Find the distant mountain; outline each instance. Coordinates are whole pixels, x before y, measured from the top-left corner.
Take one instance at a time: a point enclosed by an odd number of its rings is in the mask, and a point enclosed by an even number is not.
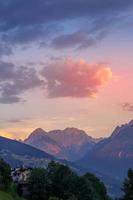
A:
[[[24,142],[27,144],[31,145],[42,150],[55,156],[62,159],[66,159],[72,161],[78,160],[79,159],[85,155],[85,153],[86,153],[93,148],[97,141],[89,136],[82,130],[81,130],[74,128],[67,128],[63,130],[54,130],[49,132],[45,132],[43,129],[39,128],[32,132],[29,136]]]
[[[123,178],[126,174],[126,173],[129,168],[133,168],[133,120],[127,124],[117,127],[109,138],[103,140],[96,145],[91,152],[89,152],[77,163],[79,163],[86,168],[86,169],[90,167],[100,172],[118,179],[123,179]]]
[[[48,153],[52,155],[57,156],[62,152],[63,147],[60,145],[54,140],[48,136],[48,133],[43,130],[44,129],[39,128],[35,130],[29,135],[29,137],[28,138],[24,140],[24,143],[28,144],[39,149]]]
[[[50,161],[55,159],[54,157],[43,151],[37,149],[33,147],[18,141],[9,139],[2,137],[0,137],[0,157],[4,159],[13,167],[22,165],[35,166],[44,166]]]

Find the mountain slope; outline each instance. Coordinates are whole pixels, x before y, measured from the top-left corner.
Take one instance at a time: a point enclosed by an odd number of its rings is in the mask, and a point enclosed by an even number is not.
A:
[[[48,132],[48,133],[41,129],[37,129],[30,134],[28,138],[24,141],[25,143],[33,146],[40,149],[57,157],[62,159],[66,159],[72,161],[77,160],[79,159],[95,145],[95,140],[88,136],[84,131],[74,128],[67,128],[63,130],[55,130]]]
[[[21,164],[33,166],[40,165],[41,162],[43,166],[44,165],[49,161],[53,159],[54,159],[54,157],[50,155],[43,151],[41,151],[33,147],[23,143],[19,142],[15,140],[7,139],[9,138],[0,137],[0,157],[4,159],[12,166],[23,165]]]
[[[125,176],[128,169],[129,168],[133,168],[133,121],[129,122],[129,123],[116,128],[112,134],[109,138],[105,139],[97,144],[92,151],[87,153],[84,157],[84,158],[79,161],[79,163],[87,169],[88,166],[98,171],[117,178],[121,179]]]

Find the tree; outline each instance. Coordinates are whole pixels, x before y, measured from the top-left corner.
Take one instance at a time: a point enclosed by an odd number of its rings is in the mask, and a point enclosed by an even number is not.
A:
[[[104,185],[98,178],[93,175],[88,173],[83,176],[79,176],[71,170],[68,166],[54,162],[51,162],[48,166],[46,170],[42,169],[35,169],[33,170],[29,179],[29,184],[30,200],[109,200],[108,196],[107,195],[106,189]]]
[[[33,171],[32,171],[28,181],[28,187],[30,195],[29,194],[29,199],[32,200],[43,200],[47,199],[46,188],[46,170],[42,168],[35,168],[37,169],[33,169]]]
[[[79,177],[78,176],[77,183],[75,185],[74,193],[76,198],[79,200],[109,200],[109,198],[107,194],[106,189],[103,183],[96,177],[92,174],[88,173],[83,176]]]
[[[122,200],[133,200],[133,170],[131,169],[129,169],[128,172],[127,176],[128,174],[128,176],[125,180],[123,184],[122,191],[124,192],[124,196],[123,196]]]
[[[6,189],[8,188],[11,182],[11,169],[9,165],[10,164],[7,164],[2,158],[0,161],[0,188],[1,190]]]
[[[82,176],[80,177],[78,177],[77,181],[76,181],[74,190],[73,191],[75,195],[75,197],[79,200],[94,200],[90,198],[92,197],[91,191],[91,187],[90,189],[91,185],[87,183],[89,182]]]
[[[108,200],[110,199],[107,194],[107,191],[105,187],[103,182],[101,182],[99,178],[98,179],[95,175],[88,173],[87,172],[84,176],[85,180],[86,179],[88,183],[89,186],[90,184],[90,188],[92,196],[91,198],[95,200],[95,199],[102,200]]]
[[[67,200],[69,198],[73,195],[73,190],[72,190],[74,183],[74,181],[77,176],[69,167],[58,163],[52,162],[48,165],[47,172],[47,183],[49,196],[52,196],[59,197],[59,199]]]

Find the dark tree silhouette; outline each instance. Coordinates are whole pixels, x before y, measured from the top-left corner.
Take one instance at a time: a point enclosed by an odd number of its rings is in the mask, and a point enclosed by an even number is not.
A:
[[[29,195],[30,193],[29,198],[31,200],[43,200],[47,199],[46,192],[46,170],[42,168],[36,168],[35,170],[34,168],[29,178],[28,184],[29,186],[28,185],[29,191]]]
[[[0,159],[0,188],[1,190],[6,189],[8,188],[11,182],[11,170],[10,165],[6,163],[3,159]]]
[[[109,198],[107,194],[106,189],[104,185],[98,178],[93,175],[89,173],[88,173],[83,176],[79,176],[74,172],[68,166],[61,164],[53,162],[51,162],[48,166],[46,170],[42,169],[34,169],[29,179],[30,200],[54,200],[52,199],[59,200],[109,200]]]
[[[121,200],[133,200],[133,170],[131,169],[129,169],[128,172],[128,176],[125,180],[123,184],[122,190],[124,193],[123,199],[122,197]]]

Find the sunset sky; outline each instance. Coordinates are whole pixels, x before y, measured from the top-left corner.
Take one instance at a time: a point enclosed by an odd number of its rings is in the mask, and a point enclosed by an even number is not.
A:
[[[67,127],[76,127],[84,130],[90,135],[94,137],[101,137],[110,135],[115,126],[125,123],[133,119],[133,0],[24,0],[0,0],[0,135],[17,139],[23,139],[32,131],[36,128],[40,127],[47,131],[55,129],[63,129]]]

